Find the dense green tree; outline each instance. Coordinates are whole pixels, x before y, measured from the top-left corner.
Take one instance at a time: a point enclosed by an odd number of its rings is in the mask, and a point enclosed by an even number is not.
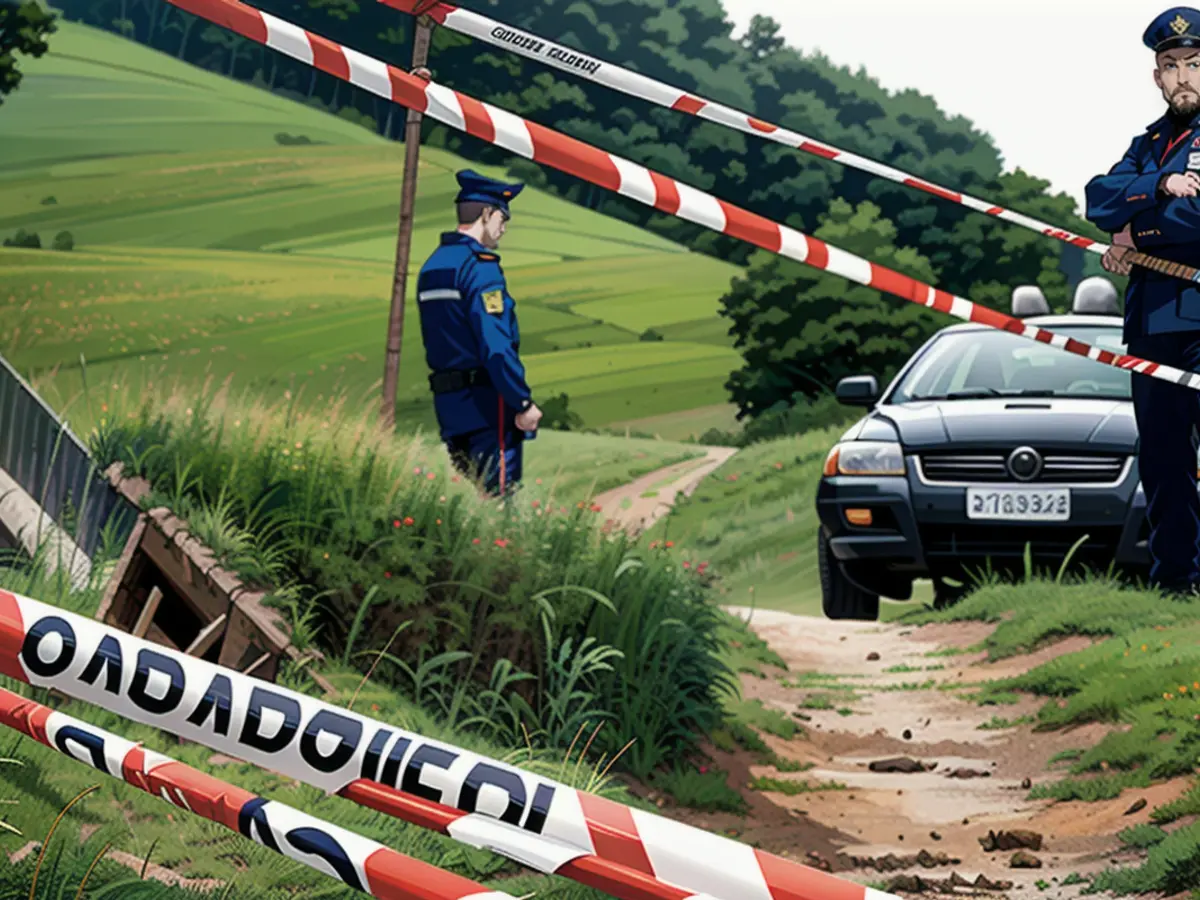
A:
[[[0,106],[4,101],[4,97],[16,90],[22,81],[23,75],[17,64],[17,55],[40,57],[48,50],[48,37],[57,30],[54,15],[32,0],[19,4],[11,0],[0,0]]]
[[[732,323],[731,331],[745,360],[744,367],[732,374],[727,386],[741,416],[756,416],[793,404],[798,397],[814,398],[832,391],[838,378],[869,372],[885,378],[901,364],[913,348],[944,324],[941,316],[925,308],[776,255],[763,252],[753,255],[745,276],[736,280],[721,309]],[[912,248],[896,247],[896,225],[881,217],[879,207],[867,201],[855,207],[840,199],[834,201],[814,236],[902,273],[927,281],[934,275],[931,263]]]

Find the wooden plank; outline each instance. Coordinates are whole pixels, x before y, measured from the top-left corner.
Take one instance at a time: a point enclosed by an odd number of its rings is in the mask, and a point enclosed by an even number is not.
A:
[[[202,578],[198,582],[191,573],[192,563],[189,557],[162,534],[158,527],[148,527],[143,544],[143,550],[148,558],[158,569],[164,577],[174,585],[177,593],[202,622],[209,622],[225,612],[228,606],[228,598],[221,596]]]
[[[221,637],[223,627],[227,619],[227,615],[223,614],[205,627],[186,650],[186,654],[198,657],[203,656]]]
[[[112,609],[125,580],[140,544],[147,525],[145,514],[140,514],[106,586],[100,606],[95,615],[96,620],[112,624],[107,618],[110,612],[119,611]]]
[[[177,651],[180,649],[161,629],[157,624],[152,623],[147,632],[145,639],[151,642]]]
[[[268,652],[265,653],[256,660],[247,668],[243,670],[243,674],[249,675],[265,663],[272,658],[272,653]]]
[[[145,637],[155,614],[163,597],[161,590],[156,585],[152,590],[132,632],[133,636],[140,638]]]

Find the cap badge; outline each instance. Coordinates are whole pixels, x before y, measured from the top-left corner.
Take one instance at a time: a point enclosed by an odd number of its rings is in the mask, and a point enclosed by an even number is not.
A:
[[[1190,22],[1181,15],[1177,15],[1174,20],[1170,23],[1170,26],[1177,35],[1183,35],[1190,29]]]

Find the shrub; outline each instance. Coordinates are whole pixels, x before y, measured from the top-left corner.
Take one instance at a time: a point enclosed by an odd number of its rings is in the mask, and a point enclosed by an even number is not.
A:
[[[31,233],[22,228],[16,231],[13,237],[4,239],[3,245],[7,247],[15,247],[29,249],[41,249],[42,246],[40,237],[36,232]]]
[[[313,141],[307,135],[301,134],[295,135],[285,132],[280,132],[273,135],[276,143],[282,146],[312,145]]]
[[[649,328],[639,336],[639,340],[645,342],[660,342],[665,339],[661,332],[653,328]]]
[[[74,250],[74,241],[72,233],[64,230],[58,233],[54,238],[52,245],[52,249],[64,252]]]
[[[541,427],[562,431],[579,431],[583,426],[582,416],[569,408],[569,397],[566,393],[562,393],[549,399],[538,407],[543,411],[543,417],[540,423]]]
[[[603,533],[594,507],[522,491],[504,505],[481,501],[476,490],[448,471],[441,446],[419,439],[382,438],[367,420],[346,421],[335,406],[318,422],[287,409],[231,403],[222,394],[185,403],[178,395],[160,400],[149,394],[138,409],[121,410],[117,396],[107,402],[115,409],[90,438],[100,466],[117,461],[152,484],[150,503],[170,506],[235,572],[269,590],[291,618],[297,642],[315,641],[338,659],[362,668],[379,661],[374,674],[452,719],[468,715],[493,741],[523,744],[522,726],[531,725],[542,745],[562,747],[583,728],[606,724],[592,746],[611,754],[634,739],[622,762],[639,776],[695,750],[698,740],[722,720],[723,695],[737,690],[733,674],[719,656],[725,614],[711,603],[705,585],[660,553],[643,558],[630,536]]]

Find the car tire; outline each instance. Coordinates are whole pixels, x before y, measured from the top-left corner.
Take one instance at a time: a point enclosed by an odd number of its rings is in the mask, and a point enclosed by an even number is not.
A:
[[[823,609],[826,618],[834,620],[878,621],[881,597],[864,590],[849,579],[833,554],[828,541],[828,532],[820,527],[818,537],[818,557]]]

